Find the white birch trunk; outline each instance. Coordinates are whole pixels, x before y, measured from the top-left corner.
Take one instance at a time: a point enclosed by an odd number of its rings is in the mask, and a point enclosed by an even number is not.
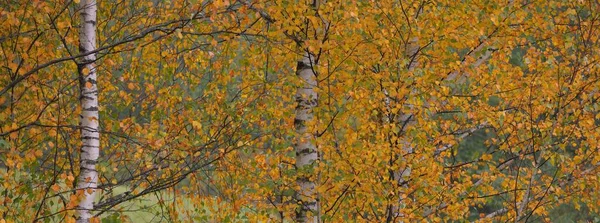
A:
[[[418,38],[413,36],[408,42],[405,48],[405,56],[409,59],[409,63],[407,67],[408,71],[413,71],[418,64],[418,52],[420,47],[418,43]],[[406,183],[411,174],[411,169],[408,165],[405,169],[399,170],[395,170],[393,173],[393,179],[400,185],[407,187]],[[398,198],[398,205],[391,205],[391,212],[388,216],[387,222],[391,222],[398,218],[404,216],[399,212],[403,205],[402,198]],[[411,113],[405,114],[400,113],[398,120],[388,120],[391,122],[396,122],[401,126],[407,123],[406,127],[413,122],[414,118]],[[414,148],[411,146],[411,142],[406,140],[401,140],[400,145],[405,154],[409,154],[414,152]],[[385,103],[389,111],[389,100],[387,91],[384,88],[384,93],[386,96]],[[406,159],[401,158],[401,162],[406,162]],[[397,222],[403,222],[401,219]]]
[[[418,41],[418,37],[413,37],[408,41],[405,52],[405,56],[409,59],[409,63],[407,69],[412,72],[418,65],[418,52],[420,47]],[[401,124],[407,122],[411,124],[412,120],[408,120],[412,117],[412,114],[402,114],[400,117]],[[407,153],[412,153],[413,149],[410,142],[402,142],[403,150]],[[408,166],[404,172],[403,170],[402,176],[409,176],[411,171]]]
[[[94,208],[94,201],[96,193],[98,175],[95,165],[99,156],[99,126],[97,78],[96,67],[95,62],[97,54],[93,53],[83,57],[79,68],[80,87],[81,93],[80,97],[81,109],[80,121],[81,129],[81,140],[82,142],[80,154],[80,170],[77,187],[77,191],[83,191],[83,195],[77,207],[78,211],[77,222],[89,222],[92,216],[91,212]],[[95,0],[81,0],[80,5],[81,26],[79,35],[80,37],[80,53],[83,54],[96,50],[96,18],[97,6]]]
[[[317,94],[314,88],[317,86],[316,74],[314,72],[313,67],[316,65],[314,59],[309,53],[305,53],[304,57],[297,63],[296,74],[302,81],[302,85],[298,88],[295,96],[297,104],[295,111],[295,115],[294,124],[297,135],[297,140],[294,146],[296,153],[296,168],[299,170],[313,172],[312,166],[315,161],[319,159],[318,152],[315,143],[315,136],[312,132],[308,131],[307,125],[313,118],[313,108],[317,106]],[[297,177],[297,181],[299,188],[296,197],[300,204],[296,214],[296,222],[318,222],[319,218],[318,215],[319,205],[317,195],[315,191],[316,184],[314,175],[310,175],[302,174]],[[312,212],[312,218],[308,218],[308,212]]]
[[[418,52],[420,47],[418,41],[418,37],[411,38],[407,44],[405,53],[406,57],[410,59],[410,61],[407,69],[412,72],[418,64]],[[402,142],[403,149],[405,153],[413,153],[413,149],[410,142],[404,141],[406,142]],[[401,124],[407,122],[411,124],[412,120],[408,120],[412,117],[412,114],[402,114],[401,119]],[[411,172],[410,167],[407,167],[402,174],[401,181],[404,181],[403,177],[409,177]]]

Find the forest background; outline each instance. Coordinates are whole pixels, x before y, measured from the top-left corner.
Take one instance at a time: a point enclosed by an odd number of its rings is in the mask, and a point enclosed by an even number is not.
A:
[[[600,153],[600,80],[600,3],[590,0],[568,1],[511,0],[507,1],[383,0],[319,0],[303,1],[275,0],[106,0],[5,0],[0,3],[0,222],[364,222],[463,221],[566,222],[600,222]]]

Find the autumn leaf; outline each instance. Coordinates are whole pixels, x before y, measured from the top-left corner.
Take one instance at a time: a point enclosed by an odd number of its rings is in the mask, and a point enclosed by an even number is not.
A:
[[[200,130],[202,129],[202,124],[199,122],[194,120],[193,122],[192,120],[192,125],[195,129]]]
[[[84,67],[81,71],[82,75],[86,76],[87,75],[90,73],[90,69],[88,67]]]
[[[56,184],[52,185],[51,187],[54,192],[58,192],[60,190],[60,186]]]
[[[90,220],[126,221],[142,209],[152,219],[190,219],[194,221],[306,222],[315,221],[339,222],[422,221],[426,219],[437,222],[469,221],[498,222],[543,219],[548,222],[599,218],[598,165],[598,92],[599,50],[598,4],[585,1],[522,2],[512,1],[379,1],[264,1],[253,0],[197,2],[174,1],[167,3],[124,1],[122,5],[107,1],[64,9],[62,0],[0,2],[0,34],[4,51],[0,55],[8,75],[0,75],[0,159],[8,166],[0,175],[5,205],[14,208],[0,209],[7,221],[75,221],[72,216],[100,215]],[[66,205],[26,185],[46,185],[52,181],[49,191],[65,197]],[[103,189],[96,198],[91,184]],[[91,212],[76,206],[92,206]],[[122,200],[123,191],[131,192]]]
[[[184,38],[183,37],[181,29],[177,29],[176,32],[177,37],[180,39]]]

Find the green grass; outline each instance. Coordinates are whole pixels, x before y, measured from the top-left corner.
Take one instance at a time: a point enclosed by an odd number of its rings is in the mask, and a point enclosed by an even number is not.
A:
[[[118,205],[118,209],[120,209],[120,213],[133,222],[161,222],[167,220],[168,216],[168,211],[167,209],[170,204],[173,204],[175,199],[172,193],[168,193],[164,191],[153,193],[124,202]],[[184,196],[182,204],[177,204],[177,211],[193,210],[193,205],[189,198],[185,197]],[[129,190],[127,186],[120,186],[113,189],[113,194],[116,195],[121,194]],[[104,222],[112,222],[111,218],[118,216],[116,213],[105,213],[102,217]],[[174,221],[178,219],[170,219]],[[96,198],[99,199],[101,195]]]

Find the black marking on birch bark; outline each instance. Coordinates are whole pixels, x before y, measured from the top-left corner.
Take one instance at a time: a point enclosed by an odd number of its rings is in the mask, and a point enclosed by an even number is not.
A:
[[[87,100],[94,100],[95,98],[87,96],[86,96],[82,94],[80,97],[80,100],[84,99]]]
[[[96,59],[90,59],[85,58],[81,59],[82,63],[81,64],[85,66],[89,65],[95,62]],[[90,70],[92,69],[96,69],[92,67]],[[87,50],[86,52],[88,52]]]
[[[306,106],[311,105],[311,103],[310,99],[306,99],[300,103],[303,105],[308,105]]]
[[[96,106],[90,106],[92,107],[84,108],[85,111],[98,111],[98,107]]]
[[[94,20],[89,20],[84,22],[87,24],[91,24],[95,26],[96,25],[96,21]]]
[[[81,63],[77,63],[78,74],[78,78],[80,89],[83,89],[85,85],[84,75],[83,77],[82,72],[82,71],[85,65],[86,64]],[[80,46],[80,51],[81,49],[81,44]]]
[[[83,96],[79,96],[81,97],[79,98],[84,97],[89,100],[93,100],[91,101],[95,100],[97,95],[98,95],[97,91],[93,91],[95,92],[88,92],[80,94]],[[92,96],[87,96],[87,95],[91,95]]]
[[[97,172],[97,170],[85,167],[85,165],[91,165],[93,164],[82,164],[81,163],[80,168],[83,173],[84,171],[91,172]],[[81,162],[83,163],[83,161]]]
[[[81,161],[82,163],[94,165],[97,164],[97,160],[87,159],[82,159]]]
[[[86,160],[82,160],[80,165],[81,165],[88,169],[86,170],[93,171],[91,170],[95,171],[95,169],[96,161]]]
[[[303,201],[303,203],[306,207],[315,206],[316,206],[317,202],[315,201],[309,201],[311,202],[307,201]]]
[[[88,140],[86,139],[92,139],[99,140],[99,138],[97,137],[88,136],[84,136],[80,138]]]
[[[82,53],[86,53],[91,51],[92,50],[88,50],[81,42],[79,45],[79,51]],[[82,60],[82,65],[84,65],[84,66],[92,62],[92,60],[85,59],[85,56]]]
[[[300,128],[304,127],[304,122],[306,121],[299,119],[295,118],[294,121],[294,125],[296,128]]]
[[[88,95],[90,94],[95,95],[97,95],[98,91],[96,90],[91,91],[87,90],[84,92],[82,93]]]
[[[296,178],[298,181],[305,182],[310,182],[308,177],[300,176]]]
[[[97,130],[99,130],[98,126],[97,128],[89,127],[81,127],[82,132],[86,133],[90,132],[91,133],[100,132]]]
[[[304,148],[306,149],[303,149],[297,152],[297,155],[305,154],[309,154],[316,153],[316,150],[308,148]]]
[[[302,61],[298,61],[296,69],[297,73],[298,76],[302,70],[308,69],[311,67],[307,65]]]
[[[310,105],[315,106],[317,106],[318,102],[318,100],[316,99],[311,99],[310,101],[309,99]]]
[[[93,84],[97,84],[97,81],[96,80],[91,78],[87,78],[87,82],[89,82]]]

